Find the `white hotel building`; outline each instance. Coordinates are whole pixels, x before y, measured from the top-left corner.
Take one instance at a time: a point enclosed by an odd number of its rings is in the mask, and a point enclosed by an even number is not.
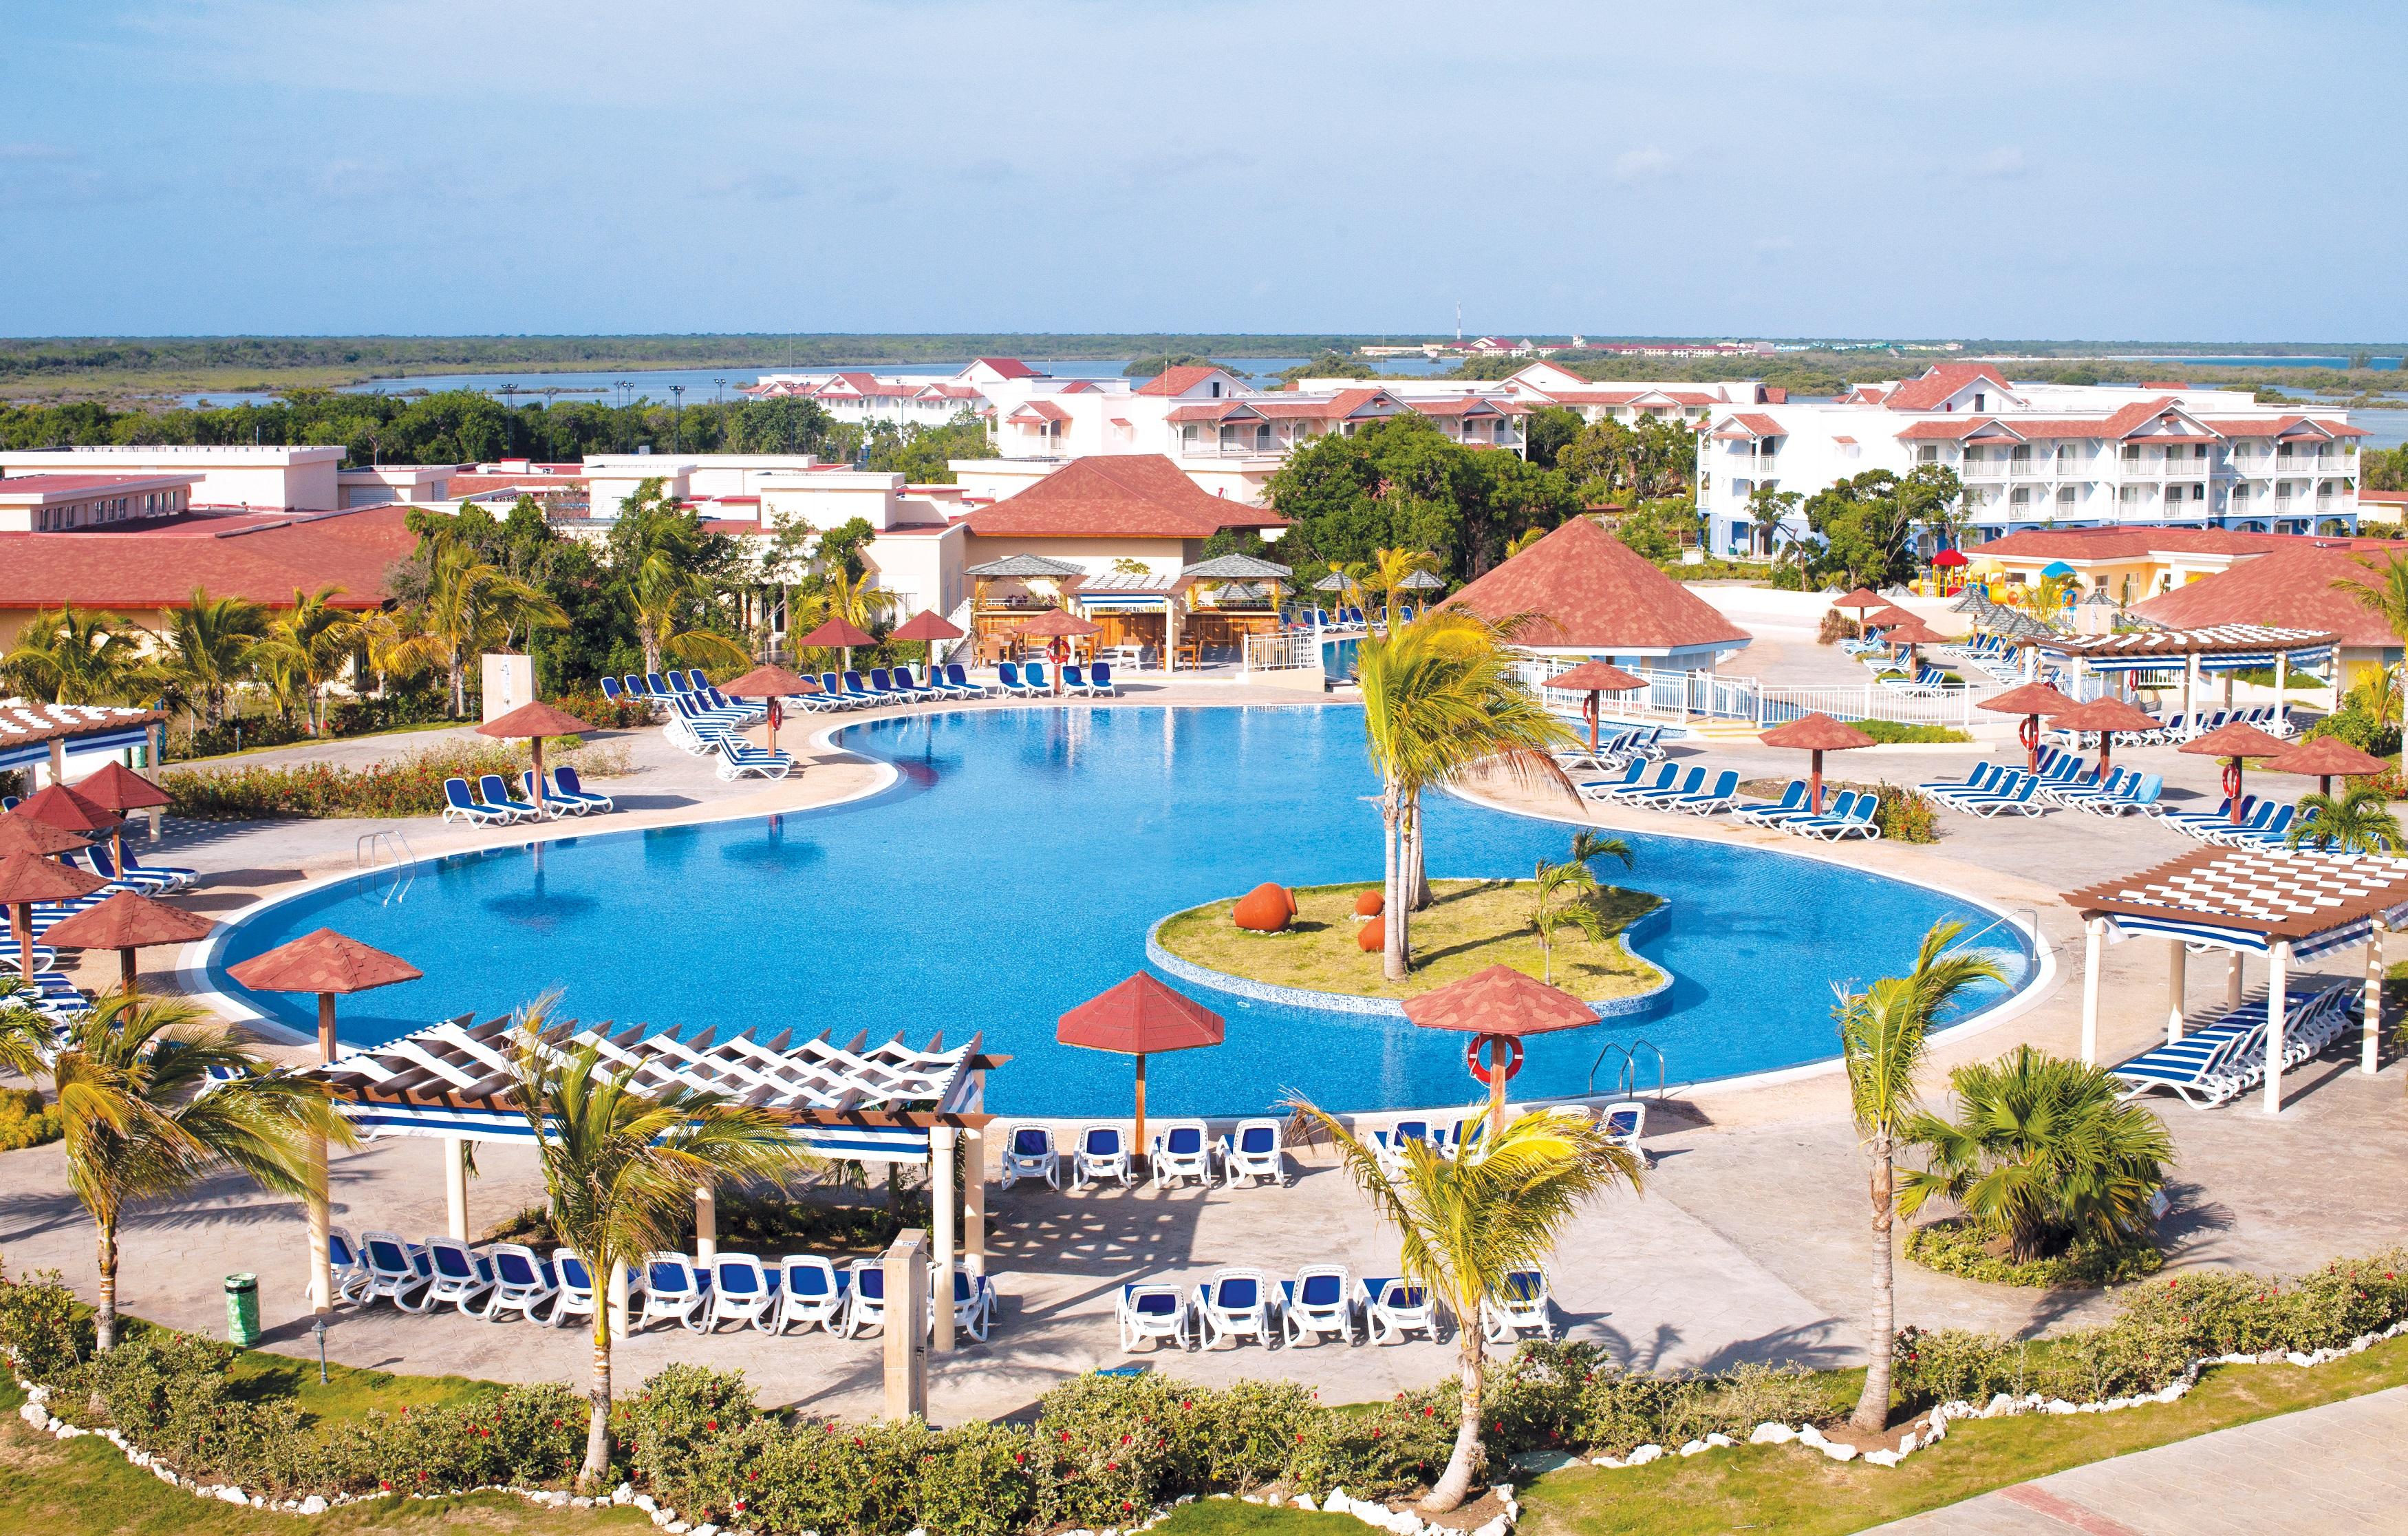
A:
[[[1903,477],[1920,465],[1943,465],[1961,477],[1973,545],[2023,529],[2138,525],[2218,527],[2273,533],[2351,534],[2358,528],[2358,429],[2343,411],[2257,403],[2249,393],[2166,385],[2133,387],[2012,384],[1988,364],[1940,365],[1914,380],[1858,388],[1838,401],[1765,404],[1713,414],[1699,442],[1697,486],[1710,546],[1718,553],[1764,554],[1749,495],[1763,485],[1811,495],[1837,481],[1881,468]],[[1784,538],[1805,535],[1802,511],[1784,524]]]

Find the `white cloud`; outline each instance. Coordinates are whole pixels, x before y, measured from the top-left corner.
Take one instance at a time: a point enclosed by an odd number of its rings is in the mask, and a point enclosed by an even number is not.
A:
[[[1616,156],[1612,165],[1612,179],[1622,184],[1635,184],[1658,179],[1670,173],[1674,165],[1673,158],[1659,147],[1649,146],[1626,151]]]
[[[1974,175],[1987,179],[2000,180],[2017,179],[2027,174],[2030,167],[2024,151],[2016,146],[2003,146],[1993,150],[1980,159],[1974,166]]]

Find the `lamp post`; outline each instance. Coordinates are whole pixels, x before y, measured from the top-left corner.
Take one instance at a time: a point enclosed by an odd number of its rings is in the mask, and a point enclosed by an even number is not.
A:
[[[672,453],[681,452],[681,420],[682,395],[685,391],[685,385],[674,384],[669,387],[673,397],[673,432]]]

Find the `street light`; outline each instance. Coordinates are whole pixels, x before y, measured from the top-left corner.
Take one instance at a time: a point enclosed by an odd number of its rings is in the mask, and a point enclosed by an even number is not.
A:
[[[674,384],[668,387],[674,398],[673,412],[673,436],[672,453],[681,452],[681,399],[686,387],[681,384]]]
[[[714,378],[714,404],[724,404],[724,390],[726,380],[723,378]]]

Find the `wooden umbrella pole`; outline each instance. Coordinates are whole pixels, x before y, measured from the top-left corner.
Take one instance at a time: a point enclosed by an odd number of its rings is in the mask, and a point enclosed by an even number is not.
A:
[[[336,1015],[335,994],[322,992],[318,995],[318,1041],[323,1062],[332,1062],[336,1055]]]
[[[1133,1143],[1131,1151],[1131,1165],[1133,1169],[1137,1159],[1144,1156],[1145,1146],[1146,1092],[1146,1056],[1142,1052],[1135,1055],[1135,1108]]]
[[[1491,1074],[1489,1111],[1488,1114],[1490,1143],[1492,1149],[1503,1133],[1507,1066],[1511,1049],[1510,1038],[1502,1036],[1489,1036],[1488,1040]]]
[[[550,819],[549,797],[545,792],[545,780],[542,753],[543,739],[539,733],[531,739],[532,784],[540,819]]]
[[[136,950],[131,947],[123,947],[118,951],[121,961],[121,981],[122,989],[128,996],[136,992]]]
[[[30,903],[20,902],[11,904],[9,909],[11,932],[19,947],[21,970],[26,982],[30,984],[36,972],[33,953],[34,948],[30,922]]]

